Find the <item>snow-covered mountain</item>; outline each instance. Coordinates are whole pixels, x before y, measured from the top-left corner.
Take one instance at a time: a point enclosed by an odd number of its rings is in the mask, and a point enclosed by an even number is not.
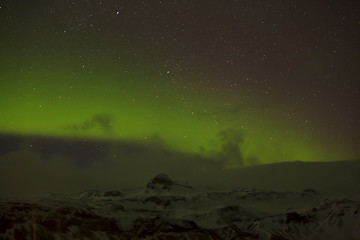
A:
[[[149,181],[144,188],[138,189],[106,192],[90,190],[70,195],[51,195],[47,197],[35,200],[16,200],[2,199],[0,203],[0,239],[258,239],[262,240],[345,239],[360,239],[360,199],[334,199],[330,196],[308,188],[301,192],[287,192],[263,191],[252,188],[220,191],[194,187],[185,182],[174,181],[164,174],[159,174]]]

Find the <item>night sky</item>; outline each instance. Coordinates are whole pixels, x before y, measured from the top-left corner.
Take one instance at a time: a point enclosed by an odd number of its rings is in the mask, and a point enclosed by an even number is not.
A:
[[[223,162],[222,167],[226,168],[289,161],[330,161],[359,159],[360,155],[360,65],[360,1],[277,1],[237,0],[222,1],[208,0],[120,1],[110,0],[98,1],[78,0],[32,1],[0,0],[0,128],[1,142],[6,149],[0,153],[6,154],[19,149],[40,153],[44,159],[56,153],[77,158],[87,154],[92,156],[82,160],[81,166],[110,158],[131,160],[132,152],[147,152],[142,155],[166,153],[170,156],[198,156],[202,161]]]

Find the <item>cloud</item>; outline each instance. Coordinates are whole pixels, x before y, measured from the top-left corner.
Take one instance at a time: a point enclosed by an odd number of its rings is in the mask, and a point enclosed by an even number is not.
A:
[[[0,138],[0,156],[1,156],[8,153],[16,151],[21,147],[23,140],[22,138],[9,135],[2,135],[1,133]]]
[[[149,146],[159,148],[163,148],[164,150],[167,146],[166,141],[162,138],[159,136],[160,135],[156,133],[154,134],[149,137],[148,138],[146,142],[146,145]]]
[[[112,143],[108,141],[92,139],[91,140],[83,139],[59,138],[53,137],[31,136],[9,135],[0,135],[0,157],[9,154],[17,152],[22,152],[35,153],[45,160],[49,159],[55,156],[60,156],[67,161],[79,167],[85,167],[95,162],[108,156]]]
[[[154,134],[147,144],[143,144],[135,142],[96,140],[68,139],[37,137],[1,136],[0,140],[14,142],[19,141],[21,146],[17,149],[10,149],[0,157],[0,195],[24,196],[51,193],[65,193],[81,191],[85,189],[95,189],[104,190],[119,189],[123,187],[135,187],[143,186],[156,174],[164,172],[176,179],[189,181],[195,183],[204,184],[219,171],[219,163],[210,158],[206,158],[198,154],[191,154],[168,150],[160,135]]]
[[[242,144],[244,140],[243,132],[239,130],[235,129],[228,129],[218,132],[218,134],[217,134],[221,144],[221,148],[220,151],[215,154],[215,158],[221,160],[219,161],[223,162],[226,167],[240,166],[244,166],[244,161],[241,150],[240,144]]]
[[[98,162],[84,168],[80,168],[60,156],[53,156],[46,160],[36,153],[22,150],[4,155],[0,158],[0,196],[6,196],[25,197],[33,195],[52,193],[74,193],[88,189],[95,189],[104,191],[111,190],[119,190],[130,187],[144,187],[149,180],[158,173],[166,173],[173,179],[186,181],[195,186],[204,186],[217,187],[222,189],[235,188],[254,187],[262,189],[284,191],[289,190],[296,191],[308,188],[330,192],[358,192],[357,186],[351,183],[359,182],[360,161],[356,162],[305,163],[299,162],[264,165],[231,169],[222,169],[214,159],[202,157],[198,155],[166,151],[159,151],[155,149],[147,149],[147,151],[133,151],[125,157],[118,151],[119,157]]]
[[[64,161],[59,157],[55,157],[46,160],[42,158],[36,153],[21,150],[16,152],[10,153],[5,155],[0,158],[0,194],[11,196],[26,196],[46,193],[72,191],[74,186],[72,183],[75,179],[72,177],[76,176],[76,170],[68,161]]]
[[[93,116],[92,121],[94,124],[100,126],[104,133],[112,133],[113,129],[113,123],[112,125],[113,120],[113,116],[108,114],[97,114]]]
[[[93,117],[88,120],[78,124],[74,124],[66,126],[66,129],[68,129],[74,132],[86,132],[91,130],[95,128],[100,128],[104,134],[109,135],[113,134],[113,129],[114,117],[110,114],[95,114]]]
[[[96,140],[71,139],[49,138],[45,138],[37,137],[32,140],[31,143],[32,146],[30,150],[37,153],[43,157],[44,159],[48,159],[54,156],[58,155],[64,158],[80,167],[85,167],[107,156],[112,142]]]
[[[210,151],[209,153],[205,154],[209,156],[219,163],[224,168],[228,168],[241,167],[247,165],[254,165],[259,163],[257,157],[253,155],[249,157],[245,157],[242,149],[244,145],[245,141],[245,136],[243,131],[239,129],[232,128],[224,130],[218,132],[216,137],[214,140],[215,145],[219,145],[219,150],[215,151]]]
[[[207,159],[195,154],[186,154],[162,149],[152,148],[147,148],[143,146],[130,144],[128,146],[119,143],[112,146],[117,150],[112,152],[113,156],[107,156],[84,167],[79,167],[63,155],[55,154],[47,158],[36,152],[25,150],[21,150],[3,155],[0,159],[0,195],[25,196],[52,193],[68,193],[77,192],[87,189],[110,190],[132,187],[138,187],[145,186],[148,181],[158,173],[165,172],[175,179],[184,180],[201,185],[205,185],[215,174],[219,174],[219,169],[214,161]]]

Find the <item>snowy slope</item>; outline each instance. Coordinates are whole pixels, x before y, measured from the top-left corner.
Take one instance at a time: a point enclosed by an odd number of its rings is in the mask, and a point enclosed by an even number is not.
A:
[[[53,195],[34,201],[12,201],[4,199],[0,201],[0,239],[258,239],[262,240],[279,239],[295,240],[312,239],[360,239],[360,201],[345,199],[333,199],[329,196],[322,195],[311,189],[307,189],[301,192],[285,192],[263,191],[252,188],[226,191],[213,191],[203,188],[193,188],[187,183],[173,181],[167,176],[162,174],[155,177],[142,189],[135,189],[131,191],[112,191],[104,192],[91,190],[71,195]]]

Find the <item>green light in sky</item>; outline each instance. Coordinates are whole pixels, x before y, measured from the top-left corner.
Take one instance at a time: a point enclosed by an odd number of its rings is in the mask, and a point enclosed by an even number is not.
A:
[[[275,132],[270,129],[283,129],[281,122],[268,124],[258,120],[264,119],[273,120],[269,113],[254,113],[244,110],[228,115],[218,110],[224,101],[220,101],[220,95],[200,87],[201,91],[197,91],[186,85],[182,79],[176,76],[169,76],[166,71],[162,76],[150,77],[132,70],[121,73],[110,73],[98,72],[80,67],[74,70],[63,66],[61,70],[43,69],[41,64],[28,66],[23,72],[4,71],[0,72],[2,94],[0,96],[0,105],[2,117],[0,119],[0,133],[45,135],[74,138],[85,138],[136,140],[144,143],[151,140],[152,136],[157,135],[164,140],[169,147],[175,150],[187,152],[196,152],[211,156],[215,151],[221,151],[222,142],[216,137],[220,131],[228,129],[239,129],[244,135],[244,140],[239,144],[242,157],[247,165],[248,159],[256,159],[261,163],[301,160],[305,161],[334,160],[338,157],[330,154],[303,128],[292,130],[293,126],[287,127],[288,134]],[[243,164],[233,162],[227,167],[236,167]],[[236,100],[229,98],[229,105],[236,104]]]

